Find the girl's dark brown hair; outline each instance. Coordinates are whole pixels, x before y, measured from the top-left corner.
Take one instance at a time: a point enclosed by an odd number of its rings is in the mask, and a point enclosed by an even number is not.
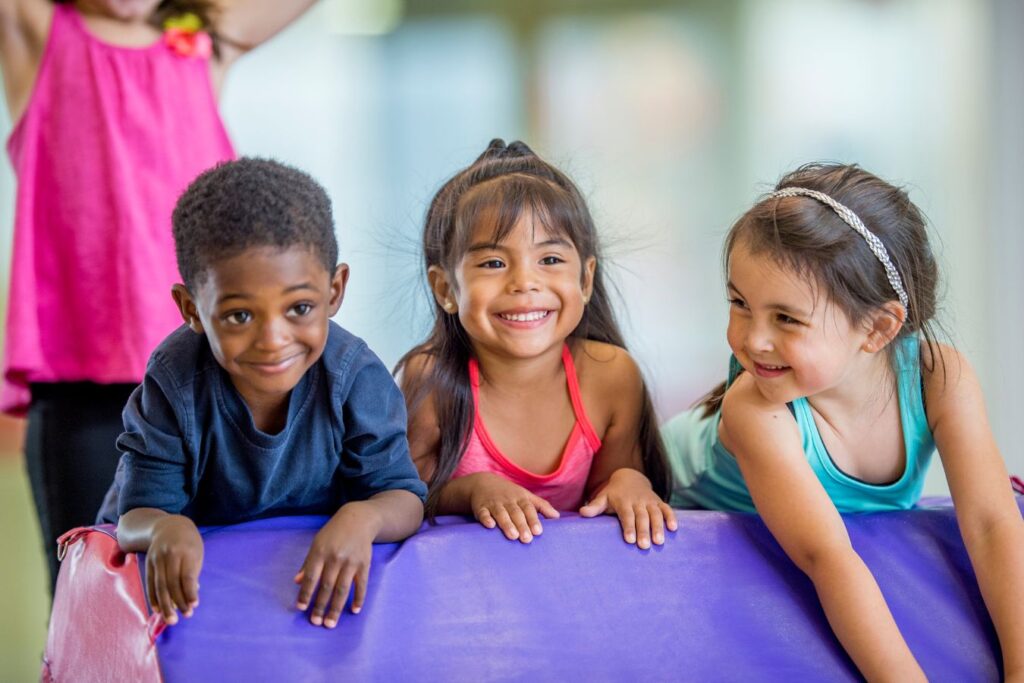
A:
[[[425,268],[436,266],[453,273],[467,248],[472,229],[484,216],[495,221],[493,239],[496,244],[510,234],[522,214],[529,213],[551,233],[566,237],[576,248],[583,262],[594,256],[597,260],[592,293],[581,320],[569,338],[595,340],[625,348],[624,339],[612,309],[602,271],[599,245],[595,225],[581,193],[567,176],[537,156],[526,144],[517,141],[507,144],[496,138],[472,164],[455,175],[435,194],[427,213],[423,237]],[[434,325],[427,339],[400,359],[395,369],[396,374],[405,369],[412,359],[422,356],[428,360],[426,373],[406,385],[406,400],[411,415],[427,396],[433,397],[440,433],[438,461],[430,482],[426,508],[429,518],[436,513],[439,491],[453,474],[467,445],[475,417],[467,367],[473,347],[457,315],[446,314],[434,299]],[[658,495],[664,498],[668,492],[667,470],[652,400],[644,387],[639,439],[646,473]]]
[[[741,241],[754,255],[764,255],[811,282],[856,325],[884,304],[898,298],[886,276],[884,268],[861,237],[828,206],[815,199],[803,196],[778,198],[769,197],[756,203],[733,225],[725,240],[724,253],[725,273],[734,246]],[[924,337],[927,352],[921,355],[926,367],[933,368],[938,356],[935,317],[937,302],[938,270],[929,242],[924,218],[905,192],[855,165],[817,163],[804,165],[783,177],[774,188],[798,187],[821,191],[853,211],[870,231],[882,241],[910,299],[906,317],[898,338],[916,334]],[[724,382],[701,401],[706,417],[719,411],[725,391]],[[886,352],[894,363],[896,344],[890,343]]]

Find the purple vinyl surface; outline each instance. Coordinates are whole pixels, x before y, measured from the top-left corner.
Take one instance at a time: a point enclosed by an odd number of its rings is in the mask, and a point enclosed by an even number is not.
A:
[[[416,681],[858,680],[858,674],[829,628],[810,582],[787,558],[757,516],[686,510],[679,513],[680,528],[660,547],[645,552],[623,543],[616,518],[583,519],[571,514],[545,523],[545,533],[528,546],[506,540],[497,532],[459,518],[445,518],[401,544],[375,546],[367,602],[361,614],[344,613],[336,629],[315,628],[294,606],[297,590],[292,580],[324,518],[302,517],[272,519],[203,531],[206,548],[199,607],[193,617],[165,630],[156,643],[165,681]],[[845,517],[852,542],[876,577],[903,634],[931,681],[990,681],[999,680],[998,646],[950,507]]]

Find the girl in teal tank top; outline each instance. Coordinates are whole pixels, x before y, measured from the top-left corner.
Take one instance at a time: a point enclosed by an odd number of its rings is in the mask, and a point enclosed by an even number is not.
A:
[[[906,509],[916,505],[931,456],[937,446],[947,476],[965,543],[1000,640],[1007,679],[1024,674],[1024,625],[1014,612],[1024,598],[1024,525],[988,423],[978,382],[968,362],[954,348],[938,343],[932,330],[937,273],[922,216],[905,192],[852,165],[807,165],[789,174],[733,226],[725,242],[730,317],[727,335],[732,354],[728,379],[698,407],[671,420],[661,428],[672,471],[671,501],[675,506],[758,512],[786,553],[812,580],[834,632],[866,679],[924,680],[923,673],[902,636],[871,573],[851,547],[840,513]]]

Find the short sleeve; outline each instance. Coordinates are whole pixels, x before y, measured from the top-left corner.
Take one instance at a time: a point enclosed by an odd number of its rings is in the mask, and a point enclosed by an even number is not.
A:
[[[411,459],[406,431],[407,419],[404,399],[394,380],[381,361],[364,346],[364,351],[352,362],[351,371],[354,375],[348,392],[341,407],[344,435],[340,467],[348,500],[364,500],[378,493],[389,490],[408,490],[425,501],[426,485],[420,479]]]
[[[190,484],[195,481],[194,459],[187,456],[185,430],[175,408],[182,409],[182,403],[172,383],[159,381],[152,362],[143,382],[131,395],[123,413],[124,431],[117,441],[117,445],[122,454],[115,481],[119,491],[117,508],[118,516],[138,507],[152,507],[174,514],[182,512],[193,496]]]

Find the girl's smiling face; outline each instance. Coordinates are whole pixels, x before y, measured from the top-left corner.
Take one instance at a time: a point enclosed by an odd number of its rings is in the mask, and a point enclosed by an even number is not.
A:
[[[739,239],[729,256],[729,277],[728,290],[730,313],[727,337],[731,350],[767,400],[779,403],[826,393],[862,376],[869,330],[852,324],[847,316],[827,299],[821,288],[764,255],[752,254],[744,240]]]
[[[233,384],[254,414],[267,407],[280,407],[305,373],[320,357],[326,344],[329,319],[339,310],[348,274],[348,266],[341,263],[333,274],[328,272],[315,254],[306,247],[256,247],[213,263],[194,292],[190,293],[183,285],[175,285],[174,295],[186,321],[195,332],[205,333],[216,361],[228,372]]]
[[[473,345],[474,350],[480,358],[489,355],[523,359],[537,357],[553,349],[560,353],[562,345],[582,319],[586,299],[590,296],[596,260],[592,257],[583,262],[575,246],[564,236],[550,232],[531,212],[525,211],[507,236],[499,243],[494,242],[493,222],[485,216],[473,226],[466,251],[452,275],[432,266],[429,275],[437,300],[448,313],[457,314]]]

